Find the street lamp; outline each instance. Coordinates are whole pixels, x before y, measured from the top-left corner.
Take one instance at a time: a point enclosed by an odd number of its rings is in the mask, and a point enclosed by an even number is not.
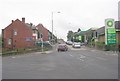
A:
[[[53,43],[53,39],[54,41],[53,36],[53,16],[54,12],[52,12],[52,45]],[[56,13],[61,13],[59,12],[58,12]]]

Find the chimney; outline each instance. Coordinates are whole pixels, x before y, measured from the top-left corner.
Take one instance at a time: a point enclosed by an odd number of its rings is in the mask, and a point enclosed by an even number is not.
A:
[[[12,20],[12,24],[14,21],[15,20]]]
[[[33,25],[31,22],[30,24],[31,28]]]
[[[22,22],[25,23],[25,18],[22,18]]]

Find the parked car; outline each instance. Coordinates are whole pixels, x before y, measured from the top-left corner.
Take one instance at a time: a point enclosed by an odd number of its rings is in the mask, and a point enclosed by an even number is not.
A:
[[[74,43],[71,41],[67,41],[66,44],[71,45]]]
[[[43,46],[48,47],[52,47],[52,46],[48,41],[44,41],[43,44]],[[35,42],[36,46],[42,46],[42,42],[36,42],[36,44]]]
[[[80,48],[81,47],[81,43],[79,42],[74,42],[72,46],[74,48]]]
[[[85,45],[85,43],[81,43],[81,46]]]
[[[65,44],[59,44],[57,49],[58,53],[60,51],[67,51],[68,49],[67,45]]]

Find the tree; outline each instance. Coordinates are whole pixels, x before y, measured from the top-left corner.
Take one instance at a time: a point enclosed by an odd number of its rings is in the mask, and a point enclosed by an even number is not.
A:
[[[67,38],[67,40],[71,41],[74,35],[74,32],[72,31],[68,31]]]

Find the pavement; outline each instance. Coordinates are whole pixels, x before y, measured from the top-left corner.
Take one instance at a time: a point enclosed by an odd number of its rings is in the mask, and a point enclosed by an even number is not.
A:
[[[41,52],[37,52],[23,55],[12,56],[4,57],[2,59],[3,66],[2,71],[3,69],[2,78],[5,79],[117,79],[118,77],[118,56],[108,52],[92,49],[90,49],[86,47],[83,46],[83,47],[76,49],[78,48],[73,48],[70,46],[69,45],[69,50],[66,52],[57,52],[56,47],[57,49],[57,45],[55,45],[53,49],[53,51],[48,51],[44,54],[41,54]]]

